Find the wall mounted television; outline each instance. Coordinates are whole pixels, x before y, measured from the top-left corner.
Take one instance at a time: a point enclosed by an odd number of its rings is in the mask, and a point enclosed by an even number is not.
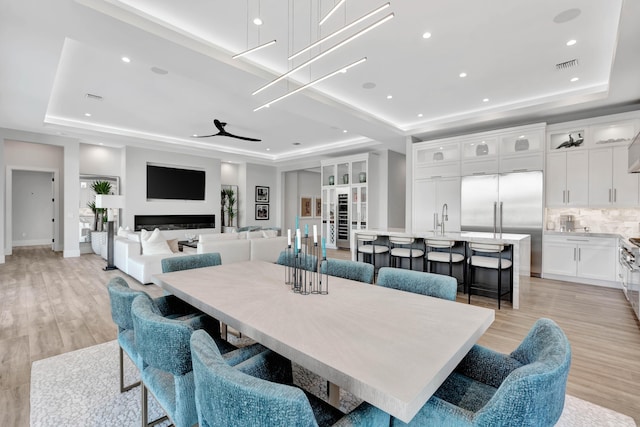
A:
[[[193,200],[205,200],[205,171],[201,170],[188,169],[147,164],[147,199]]]

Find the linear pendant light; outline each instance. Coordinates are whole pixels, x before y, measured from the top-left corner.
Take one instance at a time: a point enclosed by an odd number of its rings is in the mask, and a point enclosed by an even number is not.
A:
[[[259,50],[263,48],[267,47],[276,43],[276,40],[272,40],[268,42],[258,46],[252,48],[245,51],[232,56],[232,59],[236,59],[240,57],[244,56]]]
[[[254,112],[267,107],[290,96],[303,90],[313,86],[337,74],[346,72],[349,69],[366,61],[368,58],[364,57],[359,60],[317,79],[279,97],[254,109]]]
[[[396,14],[392,13],[356,33],[325,51],[302,64],[292,69],[253,92],[252,95],[255,95],[282,80],[293,73],[312,64],[326,55],[334,51],[352,41],[362,35],[393,18]]]
[[[319,23],[319,25],[323,25],[323,24],[341,5],[346,1],[344,0],[339,0],[339,2],[323,17]]]
[[[387,3],[361,17],[347,25],[317,41],[311,44],[299,51],[295,53],[288,57],[288,60],[291,60],[298,56],[338,35],[363,21],[390,6],[389,1]]]

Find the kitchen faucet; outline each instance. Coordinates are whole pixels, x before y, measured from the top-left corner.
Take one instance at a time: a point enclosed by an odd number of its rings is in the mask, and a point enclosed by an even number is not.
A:
[[[444,235],[445,233],[445,221],[448,221],[448,205],[445,203],[444,202],[442,209],[442,220],[440,224],[441,230],[441,234]]]

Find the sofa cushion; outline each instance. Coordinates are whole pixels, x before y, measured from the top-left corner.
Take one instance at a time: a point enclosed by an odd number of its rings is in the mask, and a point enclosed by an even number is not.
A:
[[[167,243],[166,239],[157,227],[152,233],[142,228],[140,235],[140,239],[142,247],[142,255],[169,254],[173,253]]]
[[[276,230],[262,230],[262,236],[265,238],[270,238],[277,237],[278,235],[278,231]]]
[[[199,234],[199,242],[208,243],[217,241],[230,240],[238,240],[238,233],[216,233],[212,234]]]

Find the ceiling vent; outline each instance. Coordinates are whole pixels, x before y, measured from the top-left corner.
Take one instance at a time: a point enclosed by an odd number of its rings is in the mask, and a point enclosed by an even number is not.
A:
[[[571,59],[571,60],[555,64],[556,70],[562,70],[572,68],[578,66],[578,59]]]
[[[97,101],[102,101],[103,99],[103,97],[101,96],[89,93],[86,93],[85,97],[90,100]]]

